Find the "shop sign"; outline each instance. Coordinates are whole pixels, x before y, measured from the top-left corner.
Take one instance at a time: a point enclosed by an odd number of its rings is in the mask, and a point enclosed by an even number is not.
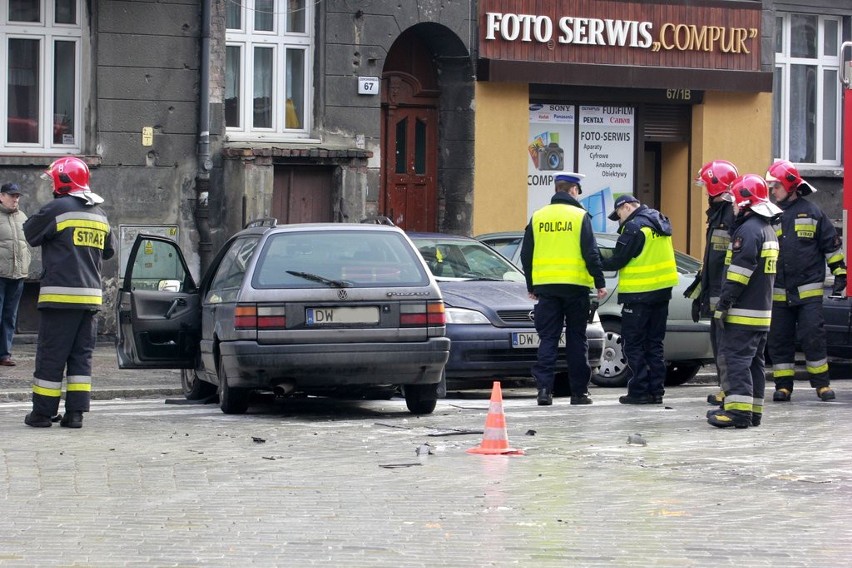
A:
[[[539,13],[516,11],[517,3],[506,0],[483,0],[480,4],[480,58],[496,60],[521,60],[541,62],[637,65],[746,70],[760,70],[760,3],[731,2],[731,8],[722,8],[712,1],[700,6],[690,0],[675,0],[664,4],[607,0],[580,2],[565,0],[544,4]],[[631,14],[630,18],[616,18],[615,14]]]

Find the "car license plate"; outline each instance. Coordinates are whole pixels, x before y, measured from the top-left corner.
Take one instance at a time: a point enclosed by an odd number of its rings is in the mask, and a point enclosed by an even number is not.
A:
[[[324,307],[306,308],[306,325],[311,326],[335,325],[348,324],[379,324],[379,312],[378,307],[373,306],[371,307]]]
[[[537,332],[513,332],[511,335],[512,348],[523,349],[525,348],[532,349],[538,348],[540,343],[540,339]],[[563,347],[566,345],[564,332],[560,335],[559,347]]]

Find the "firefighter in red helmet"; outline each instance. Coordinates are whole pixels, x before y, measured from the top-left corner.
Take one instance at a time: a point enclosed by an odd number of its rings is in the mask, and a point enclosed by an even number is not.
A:
[[[817,190],[802,178],[791,162],[784,160],[773,163],[765,176],[776,203],[784,212],[774,226],[780,243],[779,265],[773,295],[772,323],[768,344],[775,388],[773,401],[780,402],[790,401],[794,386],[796,338],[800,341],[811,386],[816,389],[817,396],[824,401],[835,400],[835,393],[830,387],[822,306],[826,264],[835,277],[833,294],[845,295],[847,277],[841,239],[831,221],[819,207],[804,197]]]
[[[54,199],[26,221],[23,228],[30,246],[41,246],[43,270],[38,301],[40,316],[32,398],[32,410],[25,418],[25,424],[34,427],[49,427],[58,411],[63,377],[67,379],[65,411],[59,425],[70,428],[82,428],[83,413],[89,411],[93,352],[96,339],[96,316],[102,302],[101,262],[113,256],[115,247],[108,219],[99,205],[104,200],[89,189],[89,167],[78,157],[64,157],[54,161],[41,177],[52,183]]]
[[[694,182],[696,186],[705,188],[708,198],[706,241],[702,266],[695,286],[690,286],[684,296],[693,297],[692,319],[696,322],[702,317],[712,317],[721,289],[726,255],[730,241],[730,231],[733,227],[734,217],[732,206],[727,194],[730,185],[739,175],[736,167],[731,162],[724,160],[714,160],[705,164],[699,171]],[[714,358],[718,356],[718,328],[714,325],[709,332]],[[708,403],[718,405],[723,403],[723,388],[718,392],[707,396]]]
[[[731,185],[730,192],[735,219],[719,298],[714,316],[715,324],[720,328],[717,363],[724,392],[723,408],[709,411],[706,418],[710,424],[719,428],[759,426],[762,420],[765,389],[765,370],[764,355],[772,310],[772,292],[778,254],[778,242],[770,222],[781,211],[768,200],[768,188],[763,178],[754,174],[747,174],[735,179]]]

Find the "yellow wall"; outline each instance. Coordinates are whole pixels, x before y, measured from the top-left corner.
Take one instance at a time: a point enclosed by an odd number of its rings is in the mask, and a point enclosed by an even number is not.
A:
[[[672,220],[673,230],[672,240],[676,250],[687,252],[688,212],[688,203],[685,192],[689,190],[691,181],[689,177],[689,148],[687,143],[667,143],[661,144],[661,174],[660,211]]]
[[[771,141],[772,109],[772,93],[726,93],[709,91],[705,93],[704,104],[693,107],[692,148],[690,171],[693,178],[703,164],[715,159],[725,159],[735,164],[740,174],[753,173],[764,175],[772,160]],[[700,258],[703,253],[707,201],[704,193],[693,186],[690,231],[690,253]]]
[[[498,231],[522,230],[527,224],[527,144],[529,129],[529,97],[527,84],[515,84],[476,82],[475,132],[474,155],[475,165],[473,209],[473,235]]]

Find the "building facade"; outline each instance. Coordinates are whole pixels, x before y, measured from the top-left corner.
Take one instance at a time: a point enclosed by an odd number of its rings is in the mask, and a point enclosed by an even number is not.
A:
[[[57,155],[81,154],[92,167],[92,188],[102,196],[120,245],[118,257],[105,265],[102,333],[114,333],[114,296],[134,236],[148,231],[176,238],[199,276],[221,244],[252,218],[273,217],[284,223],[308,221],[356,221],[382,214],[404,228],[470,234],[523,228],[533,207],[547,199],[550,171],[572,168],[586,174],[584,198],[597,220],[618,193],[632,193],[673,218],[678,248],[697,254],[702,248],[704,197],[691,185],[694,174],[706,159],[727,158],[744,170],[762,173],[773,157],[791,158],[813,180],[832,216],[840,218],[840,85],[830,86],[842,63],[830,50],[849,37],[852,9],[846,0],[702,0],[554,0],[520,13],[513,1],[245,0],[2,0],[0,65],[6,70],[0,90],[0,179],[19,183],[25,190],[21,208],[31,213],[52,196],[37,176]],[[40,266],[34,263],[19,321],[21,331],[35,330],[35,300]]]

